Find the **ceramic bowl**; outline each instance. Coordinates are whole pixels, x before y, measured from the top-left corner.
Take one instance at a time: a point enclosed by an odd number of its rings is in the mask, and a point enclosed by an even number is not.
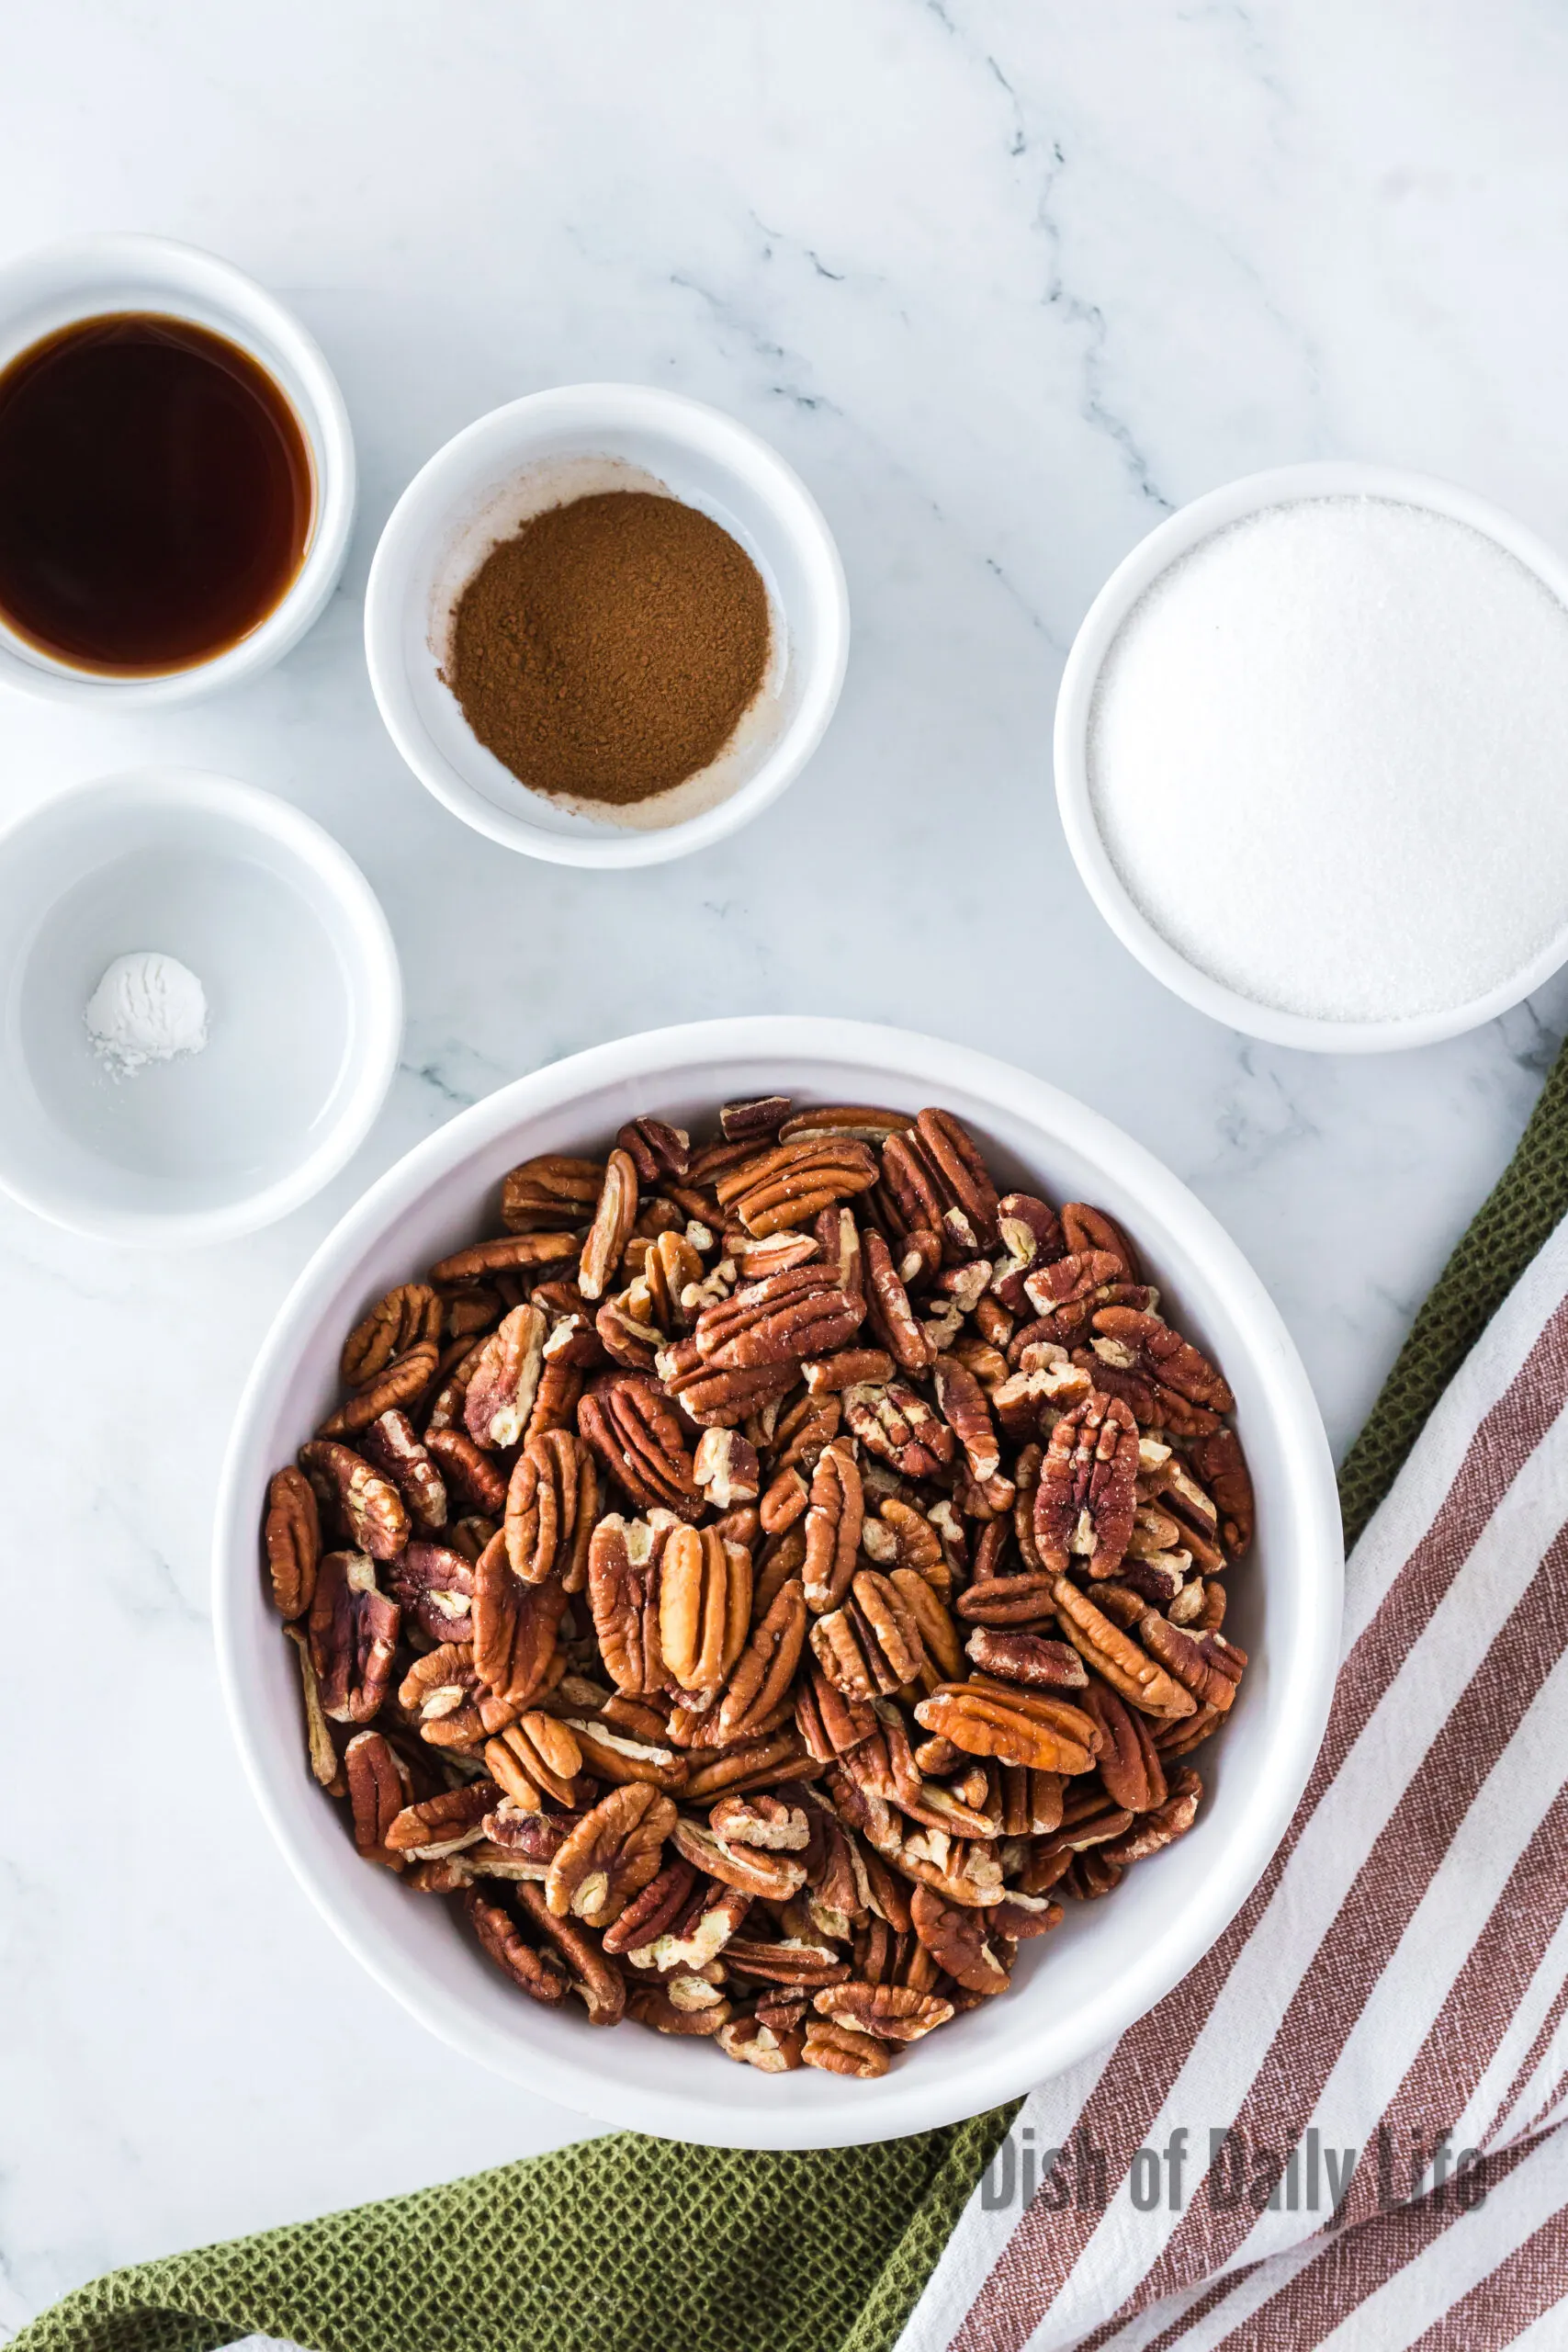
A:
[[[1194,1965],[1255,1884],[1292,1814],[1318,1747],[1335,1675],[1342,1562],[1334,1476],[1316,1404],[1266,1289],[1205,1208],[1148,1153],[1089,1110],[1038,1080],[968,1049],[888,1029],[818,1018],[731,1019],[645,1035],[575,1056],[502,1090],[415,1148],[371,1189],[316,1252],[265,1341],[239,1411],[223,1475],[216,1524],[213,1606],[218,1655],[231,1722],[256,1799],[294,1871],[333,1928],[408,2012],[471,2061],[607,2123],[712,2144],[789,2148],[862,2143],[910,2132],[987,2109],[1105,2045]],[[1021,1946],[1014,1989],[931,2035],[874,2083],[808,2072],[763,2077],[705,2044],[668,2040],[633,2026],[595,2032],[574,2004],[560,2011],[534,2006],[479,1953],[453,1906],[413,1894],[356,1856],[343,1813],[310,1780],[304,1759],[298,1662],[264,1593],[258,1543],[267,1480],[330,1410],[343,1336],[377,1296],[497,1224],[498,1188],[506,1169],[532,1153],[602,1150],[629,1116],[649,1112],[696,1127],[725,1100],[779,1091],[807,1101],[947,1104],[969,1125],[999,1178],[1102,1204],[1134,1236],[1179,1324],[1225,1368],[1258,1489],[1259,1540],[1234,1575],[1231,1630],[1253,1658],[1224,1735],[1201,1752],[1206,1801],[1190,1835],[1133,1871],[1110,1901],[1073,1906],[1055,1933]]]
[[[0,835],[0,1185],[41,1216],[81,1234],[169,1248],[229,1238],[267,1224],[305,1202],[344,1166],[376,1118],[395,1069],[402,1026],[397,956],[382,910],[358,869],[329,834],[290,805],[231,778],[156,767],[60,792]],[[151,948],[175,956],[201,979],[209,1003],[206,1049],[116,1078],[94,1051],[84,1017],[89,996],[114,958]]]
[[[1089,735],[1097,683],[1111,648],[1135,604],[1168,567],[1215,533],[1259,511],[1304,499],[1369,497],[1395,501],[1463,522],[1513,555],[1562,604],[1568,605],[1568,563],[1508,514],[1467,490],[1434,478],[1370,464],[1328,460],[1269,469],[1229,483],[1190,503],[1141,541],[1113,571],[1090,607],[1071,647],[1056,704],[1054,743],[1055,786],[1061,821],[1077,867],[1099,910],[1129,952],[1176,995],[1228,1026],[1272,1043],[1311,1051],[1371,1053],[1425,1046],[1465,1032],[1494,1019],[1541,986],[1568,958],[1568,918],[1556,936],[1506,980],[1484,994],[1435,1012],[1389,1020],[1339,1020],[1311,1017],[1263,1004],[1214,978],[1165,938],[1136,904],[1116,868],[1095,816],[1089,781]],[[1214,919],[1224,920],[1223,902],[1215,899]]]
[[[88,237],[31,252],[0,267],[0,370],[43,337],[78,320],[116,312],[154,312],[197,322],[237,344],[266,370],[288,396],[307,440],[313,478],[313,513],[305,555],[294,582],[276,606],[243,639],[209,659],[163,675],[118,677],[79,669],[34,647],[0,622],[0,682],[48,699],[118,709],[144,708],[194,699],[255,676],[280,660],[321,616],[337,583],[348,548],[355,510],[355,460],[347,414],[339,388],[317,344],[285,307],[247,276],[219,257],[170,239],[115,232]]]
[[[496,842],[553,863],[619,868],[661,863],[703,848],[737,831],[780,796],[818,744],[837,701],[848,656],[848,606],[842,567],[823,514],[799,478],[765,442],[723,413],[671,392],[629,384],[588,384],[537,392],[489,413],[446,444],[412,481],[387,524],[371,567],[366,603],[366,650],[373,689],[389,732],[414,775],[452,812]],[[614,489],[659,489],[707,514],[744,547],[764,579],[773,616],[773,653],[762,688],[719,758],[700,775],[607,821],[525,787],[477,740],[441,674],[454,605],[490,549],[540,510],[591,492]]]

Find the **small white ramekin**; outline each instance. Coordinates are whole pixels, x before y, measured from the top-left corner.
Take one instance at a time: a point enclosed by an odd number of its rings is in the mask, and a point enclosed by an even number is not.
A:
[[[684,396],[639,385],[607,383],[559,388],[529,395],[484,415],[443,447],[412,480],[389,520],[371,566],[366,601],[366,650],[371,682],[385,725],[412,771],[453,814],[502,845],[555,863],[605,868],[656,865],[703,848],[737,831],[783,793],[820,741],[838,699],[847,659],[850,616],[842,566],[824,516],[805,485],[774,449],[733,418]],[[440,673],[453,605],[491,546],[539,509],[594,489],[659,486],[717,521],[751,555],[769,590],[774,649],[763,690],[714,769],[716,803],[671,823],[617,823],[578,812],[523,785],[475,737]]]
[[[575,1055],[504,1087],[415,1147],[353,1206],[307,1265],[260,1350],[236,1416],[216,1510],[213,1600],[216,1650],[231,1721],[257,1803],[290,1865],[326,1920],[384,1989],[466,2059],[614,2126],[728,2147],[814,2148],[894,2138],[980,2112],[1102,2050],[1197,1962],[1256,1884],[1293,1812],[1319,1746],[1335,1680],[1343,1560],[1333,1468],[1314,1395],[1276,1306],[1234,1242],[1178,1178],[1109,1122],[1040,1080],[968,1048],[887,1028],[827,1018],[772,1016],[719,1020],[634,1036]],[[1054,1935],[1021,1945],[1014,1986],[919,2044],[881,2081],[852,2082],[817,2072],[761,2076],[707,2046],[626,2027],[595,2032],[578,2008],[535,2005],[483,1957],[446,1904],[417,1896],[357,1856],[344,1819],[305,1770],[298,1664],[264,1589],[259,1540],[268,1478],[320,1425],[334,1396],[342,1337],[378,1295],[494,1226],[503,1171],[531,1154],[601,1149],[627,1118],[649,1112],[696,1127],[724,1101],[777,1091],[807,1102],[947,1105],[970,1126],[998,1176],[1062,1198],[1095,1201],[1128,1228],[1179,1321],[1231,1380],[1258,1497],[1258,1543],[1235,1573],[1226,1625],[1253,1658],[1223,1735],[1198,1753],[1206,1798],[1191,1833],[1134,1871],[1110,1902],[1076,1904]]]
[[[1162,571],[1202,541],[1253,513],[1302,500],[1343,496],[1382,498],[1462,521],[1511,554],[1568,606],[1568,564],[1506,512],[1462,488],[1421,474],[1352,461],[1320,461],[1269,469],[1224,485],[1184,506],[1134,548],[1100,591],[1079,628],[1069,653],[1056,703],[1054,741],[1055,787],[1062,825],[1077,870],[1100,911],[1122,944],[1155,978],[1195,1008],[1234,1029],[1278,1045],[1321,1052],[1373,1053],[1426,1046],[1479,1027],[1522,1001],[1568,961],[1568,924],[1527,965],[1485,995],[1438,1012],[1395,1020],[1337,1021],[1296,1014],[1258,1002],[1204,973],[1158,932],[1136,905],[1119,876],[1096,821],[1089,787],[1089,737],[1094,695],[1102,664],[1132,609]]]
[[[142,234],[108,232],[32,251],[0,268],[0,370],[38,341],[78,320],[122,312],[150,312],[192,322],[228,338],[261,365],[288,395],[307,440],[313,480],[313,514],[304,558],[294,582],[277,605],[242,640],[209,660],[160,675],[122,677],[88,671],[41,651],[0,622],[0,683],[47,699],[108,708],[143,708],[190,700],[253,677],[277,662],[320,617],[341,575],[355,511],[355,459],[347,413],[340,390],[317,344],[286,308],[250,277],[218,257],[175,241]]]
[[[172,1248],[231,1239],[275,1221],[307,1200],[344,1167],[376,1119],[396,1068],[403,1024],[398,957],[383,911],[360,871],[333,837],[288,802],[228,777],[163,766],[95,781],[54,795],[0,835],[0,1187],[43,1217],[70,1230],[118,1242]],[[118,1079],[95,1054],[85,1023],[86,1001],[116,957],[151,949],[174,956],[197,975],[209,1000],[207,1046]]]

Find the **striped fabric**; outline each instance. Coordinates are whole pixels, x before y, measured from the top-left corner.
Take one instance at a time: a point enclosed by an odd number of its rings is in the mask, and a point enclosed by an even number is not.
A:
[[[1483,2351],[1505,2345],[1568,2346],[1568,1225],[1534,1260],[1451,1385],[1350,1560],[1341,1676],[1321,1756],[1291,1828],[1256,1891],[1205,1961],[1114,2046],[1032,2096],[953,2235],[900,2341],[899,2352],[1014,2352],[1114,2346],[1116,2352]]]

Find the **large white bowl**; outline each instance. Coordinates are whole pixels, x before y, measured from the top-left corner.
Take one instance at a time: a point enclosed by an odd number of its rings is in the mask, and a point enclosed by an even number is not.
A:
[[[730,415],[680,394],[634,383],[563,386],[523,397],[481,417],[436,451],[403,492],[379,540],[366,589],[365,642],[371,684],[385,725],[413,774],[454,814],[500,844],[553,863],[604,868],[659,864],[708,846],[749,822],[784,790],[817,747],[837,704],[848,657],[849,613],[842,565],[825,518],[806,485],[773,447]],[[767,589],[773,625],[770,666],[757,697],[710,768],[612,822],[525,786],[476,738],[442,673],[453,607],[491,547],[543,509],[587,493],[618,488],[662,490],[713,518],[751,556]]]
[[[1264,1286],[1218,1225],[1180,1182],[1115,1127],[1048,1085],[976,1052],[899,1031],[827,1019],[777,1017],[723,1020],[644,1035],[582,1053],[503,1089],[414,1149],[345,1217],[304,1272],[264,1345],[240,1409],[222,1480],[215,1539],[215,1622],[220,1672],[240,1749],[260,1804],[293,1869],[331,1925],[382,1985],[443,2041],[519,2085],[613,2124],[711,2144],[786,2148],[863,2143],[932,2127],[992,2107],[1101,2047],[1166,1993],[1216,1938],[1258,1880],[1292,1811],[1317,1750],[1334,1679],[1341,1597],[1341,1552],[1334,1477],[1320,1418],[1300,1362]],[[480,1955],[446,1904],[415,1896],[356,1857],[343,1816],[307,1776],[296,1660],[263,1593],[258,1538],[266,1480],[329,1410],[342,1335],[375,1296],[497,1223],[496,1194],[502,1171],[529,1153],[601,1148],[629,1116],[646,1111],[695,1125],[724,1100],[778,1090],[803,1100],[949,1105],[972,1127],[998,1175],[1102,1204],[1132,1231],[1181,1326],[1218,1359],[1233,1385],[1258,1492],[1260,1530],[1255,1554],[1234,1571],[1231,1630],[1254,1657],[1225,1732],[1201,1752],[1207,1799],[1190,1836],[1133,1871],[1110,1901],[1074,1907],[1058,1931],[1021,1948],[1014,1990],[956,2020],[872,2084],[807,2071],[763,2078],[700,2043],[670,2041],[630,2026],[607,2033],[529,2002]]]

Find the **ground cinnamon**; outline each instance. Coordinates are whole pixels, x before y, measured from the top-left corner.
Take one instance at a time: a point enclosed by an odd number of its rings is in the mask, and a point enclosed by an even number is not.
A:
[[[456,605],[445,675],[475,734],[524,784],[543,792],[620,806],[665,791],[711,763],[761,684],[769,656],[770,620],[766,590],[755,566],[733,537],[709,517],[671,497],[640,491],[615,491],[582,497],[531,518],[515,536],[493,548]]]

